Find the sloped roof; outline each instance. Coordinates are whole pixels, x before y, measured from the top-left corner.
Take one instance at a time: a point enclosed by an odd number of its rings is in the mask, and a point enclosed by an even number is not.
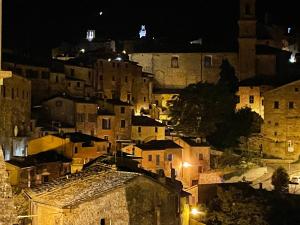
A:
[[[69,175],[69,177],[64,177],[56,179],[48,183],[33,189],[26,191],[33,199],[48,205],[50,205],[61,208],[79,204],[83,202],[88,201],[94,199],[102,194],[123,186],[128,182],[137,177],[141,175],[137,173],[116,171],[114,170],[102,170],[98,171],[85,171],[80,173]]]
[[[191,138],[187,137],[181,137],[181,139],[187,143],[189,145],[193,147],[199,147],[197,146],[205,147],[210,146],[206,143],[198,143]]]
[[[64,138],[70,138],[70,141],[74,143],[85,142],[83,143],[88,142],[92,142],[90,141],[99,142],[107,142],[107,140],[96,137],[89,135],[78,132],[75,132],[71,133],[65,133],[61,136]]]
[[[71,160],[62,155],[58,153],[54,150],[48,150],[50,151],[41,152],[37,154],[26,156],[28,157],[14,157],[10,160],[6,162],[13,165],[22,168],[34,166],[39,164],[55,162],[71,162]]]
[[[132,125],[135,126],[152,126],[161,127],[165,127],[165,125],[164,124],[159,122],[154,119],[150,118],[146,116],[133,116],[132,119]]]
[[[171,140],[153,140],[144,144],[136,145],[139,148],[143,150],[157,150],[174,149],[181,149],[182,147],[178,145],[174,142]]]

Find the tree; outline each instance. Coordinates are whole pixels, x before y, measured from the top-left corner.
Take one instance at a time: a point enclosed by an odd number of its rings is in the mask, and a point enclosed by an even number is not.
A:
[[[216,131],[218,125],[230,117],[234,113],[235,105],[235,100],[233,95],[229,93],[227,87],[220,85],[201,83],[192,84],[182,90],[179,96],[176,96],[170,106],[170,111],[171,121],[174,125],[176,130],[188,135],[195,136],[206,137]]]
[[[235,225],[233,224],[246,225],[252,224],[267,225],[267,217],[269,210],[265,201],[259,196],[258,196],[252,192],[255,192],[245,185],[241,188],[229,187],[230,188],[218,187],[217,190],[217,196],[209,204],[206,224],[211,225]]]
[[[233,66],[229,63],[228,59],[223,59],[220,68],[221,69],[220,76],[218,83],[218,85],[223,85],[228,87],[230,92],[233,94],[235,94],[238,90],[238,79],[235,74],[235,70]]]
[[[282,167],[278,167],[274,172],[272,176],[272,185],[274,186],[274,190],[278,192],[284,193],[288,193],[289,189],[289,176],[286,170]]]

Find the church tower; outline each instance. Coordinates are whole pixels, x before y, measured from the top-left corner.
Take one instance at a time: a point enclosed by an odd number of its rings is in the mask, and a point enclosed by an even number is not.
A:
[[[240,18],[238,22],[239,26],[239,80],[243,80],[252,77],[256,75],[256,15],[255,10],[256,12],[256,5],[255,7],[256,0],[240,0]]]

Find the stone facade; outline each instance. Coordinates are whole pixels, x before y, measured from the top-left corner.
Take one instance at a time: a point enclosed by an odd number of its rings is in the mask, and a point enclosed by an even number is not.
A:
[[[12,196],[12,191],[11,187],[9,183],[8,174],[6,170],[6,168],[3,155],[3,151],[0,145],[0,225],[11,225],[16,224],[16,213]]]
[[[8,159],[14,154],[19,155],[19,151],[24,154],[26,145],[21,146],[22,142],[24,145],[23,139],[27,137],[31,133],[30,127],[31,105],[31,85],[30,81],[25,78],[16,75],[12,75],[12,77],[4,79],[3,86],[0,86],[1,91],[0,96],[0,142],[3,148],[5,154],[5,158]],[[18,129],[17,137],[15,137],[15,130]]]
[[[221,63],[223,59],[228,59],[231,64],[236,70],[238,73],[238,58],[237,53],[225,52],[216,53],[212,52],[200,53],[134,53],[130,54],[130,60],[136,62],[143,67],[143,71],[154,74],[154,79],[155,81],[154,86],[160,88],[173,88],[182,89],[190,84],[200,82],[200,81],[213,83],[218,81],[219,77]]]
[[[264,85],[258,86],[248,86],[244,85],[246,86],[240,86],[237,93],[236,94],[238,97],[238,102],[236,105],[236,109],[238,110],[247,107],[253,109],[251,110],[255,112],[258,114],[263,118],[264,118],[264,99],[263,94],[268,90],[272,89],[272,87],[270,86],[262,86]]]
[[[262,133],[264,138],[263,149],[265,153],[286,159],[297,159],[300,154],[300,136],[299,132],[300,126],[300,121],[299,116],[300,110],[299,106],[300,104],[299,100],[300,92],[300,81],[296,81],[280,87],[269,91],[264,94],[264,102],[265,108],[264,119],[264,123],[262,127]]]
[[[33,218],[33,225],[50,225],[54,224],[73,225],[80,225],[84,224],[88,225],[105,224],[128,225],[150,225],[154,224],[169,225],[180,225],[180,217],[179,196],[174,190],[170,189],[156,181],[138,174],[125,172],[113,172],[108,171],[89,174],[90,173],[83,174],[79,177],[75,178],[70,177],[70,181],[66,181],[56,185],[52,185],[52,191],[48,193],[42,189],[32,191],[28,190],[27,194],[32,198],[31,203],[31,213],[39,216]]]

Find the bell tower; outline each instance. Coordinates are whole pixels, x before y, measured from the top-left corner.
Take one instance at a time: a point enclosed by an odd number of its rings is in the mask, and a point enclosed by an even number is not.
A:
[[[255,7],[256,0],[240,0],[240,18],[238,22],[239,26],[239,40],[238,38],[239,44],[239,80],[243,80],[252,77],[256,75],[256,11],[256,5]]]

